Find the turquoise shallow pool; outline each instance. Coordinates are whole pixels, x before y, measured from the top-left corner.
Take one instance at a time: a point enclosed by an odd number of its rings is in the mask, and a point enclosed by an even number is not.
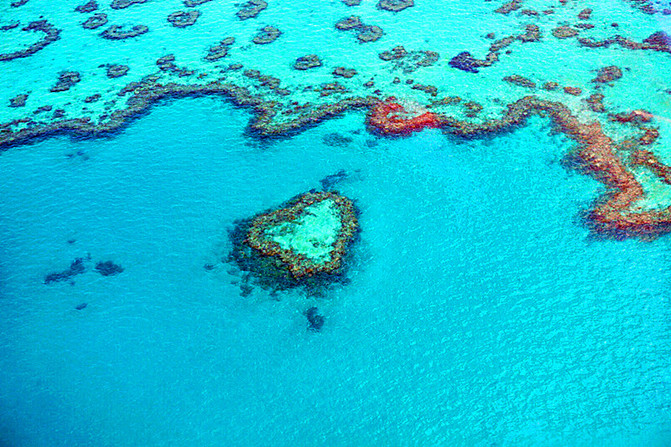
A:
[[[28,47],[40,35],[7,26],[47,17],[62,37],[30,56],[0,63],[0,264],[0,446],[477,446],[640,446],[671,446],[671,236],[610,238],[591,231],[587,214],[607,193],[604,183],[578,169],[567,154],[580,146],[545,116],[535,116],[502,132],[464,139],[431,127],[403,137],[376,135],[366,124],[367,107],[394,94],[416,116],[445,95],[461,95],[473,104],[430,109],[479,123],[499,117],[509,104],[528,94],[564,105],[580,123],[599,122],[614,145],[613,153],[643,186],[642,209],[662,209],[671,203],[671,187],[647,167],[631,164],[631,151],[646,148],[669,164],[671,50],[629,50],[618,44],[596,50],[552,34],[554,27],[570,24],[584,37],[604,39],[616,31],[638,42],[657,30],[671,31],[668,1],[648,2],[657,12],[647,15],[627,2],[525,0],[526,12],[550,8],[554,13],[494,12],[504,1],[420,1],[398,14],[379,9],[372,0],[351,7],[334,0],[322,3],[272,0],[258,17],[242,21],[235,15],[240,5],[217,0],[196,5],[203,13],[191,28],[173,28],[164,17],[187,6],[176,0],[154,0],[115,10],[107,0],[97,11],[107,14],[112,25],[148,24],[150,32],[128,40],[108,41],[81,25],[88,16],[73,10],[81,2],[53,5],[45,0],[32,0],[24,5],[0,4],[0,54]],[[232,245],[229,235],[237,223],[323,185],[326,176],[338,179],[333,188],[356,203],[360,232],[350,251],[345,278],[317,296],[299,288],[274,293],[255,284],[228,258]],[[48,126],[83,117],[98,125],[133,103],[118,90],[149,75],[190,86],[221,75],[285,112],[300,104],[309,113],[353,95],[377,95],[363,106],[275,138],[263,138],[249,126],[254,110],[234,106],[224,97],[207,95],[149,103],[119,129],[98,138],[47,133]],[[450,66],[451,57],[466,49],[483,60],[493,39],[521,32],[528,23],[538,24],[542,36],[536,42],[514,41],[496,64],[474,73]],[[352,13],[385,30],[380,40],[360,45],[354,31],[339,31],[332,24]],[[391,65],[377,54],[403,42],[415,64],[425,49],[441,52],[434,65]],[[284,95],[255,84],[257,78],[229,68],[233,62],[276,76],[291,93]],[[208,46],[228,36],[236,37],[221,65],[203,61]],[[599,86],[593,81],[598,69],[613,63],[622,67],[622,79]],[[249,41],[268,23],[283,31],[276,43],[257,45]],[[304,72],[291,67],[296,57],[317,52],[324,66]],[[77,70],[82,79],[63,92],[50,91],[63,70]],[[615,122],[609,117],[636,109],[648,110],[652,121]],[[305,312],[314,306],[325,319],[321,331],[309,331]],[[503,82],[501,77],[518,73],[539,84],[531,88]],[[585,90],[579,95],[540,86],[550,80]],[[104,74],[111,63],[129,65],[128,74],[116,78]],[[650,126],[662,135],[648,145],[635,141]],[[156,58],[177,53],[176,68],[157,68]],[[590,107],[587,94],[604,94],[605,113]],[[358,69],[354,77],[333,77],[334,66]],[[440,96],[411,86],[421,83],[439,86]],[[575,18],[586,6],[595,9],[591,21]],[[279,125],[304,116],[277,112]],[[29,130],[44,129],[38,138],[22,139]],[[322,88],[335,79],[347,89]],[[96,265],[110,261],[106,276]]]

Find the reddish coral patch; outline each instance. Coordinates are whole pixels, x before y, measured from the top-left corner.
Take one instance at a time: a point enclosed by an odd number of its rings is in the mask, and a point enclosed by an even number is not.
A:
[[[397,102],[395,97],[390,97],[385,101],[374,104],[371,109],[369,117],[369,125],[382,134],[391,135],[404,135],[427,128],[438,128],[440,125],[437,115],[420,107],[407,108]]]

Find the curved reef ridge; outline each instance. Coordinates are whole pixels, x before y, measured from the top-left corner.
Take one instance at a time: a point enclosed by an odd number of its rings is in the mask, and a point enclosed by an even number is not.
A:
[[[431,6],[428,2],[382,1],[360,18],[350,14],[357,2],[334,2],[316,10],[314,20],[329,24],[306,37],[299,53],[284,36],[303,35],[305,25],[295,20],[290,8],[278,8],[281,2],[250,1],[236,5],[207,1],[184,1],[187,10],[172,14],[176,21],[198,17],[197,23],[178,29],[165,23],[168,12],[160,2],[125,0],[99,12],[92,6],[83,11],[56,4],[47,22],[29,7],[0,9],[8,21],[0,24],[0,34],[15,37],[18,51],[0,60],[10,74],[0,81],[0,150],[59,134],[85,138],[110,135],[145,113],[157,101],[190,96],[219,95],[252,112],[248,135],[259,138],[286,137],[350,110],[367,111],[368,130],[380,136],[403,136],[429,127],[467,139],[513,130],[532,115],[546,116],[578,145],[566,158],[576,168],[605,184],[606,193],[587,214],[586,223],[597,233],[614,237],[653,236],[671,232],[671,186],[668,177],[671,148],[662,136],[671,130],[667,116],[671,79],[650,72],[650,66],[664,73],[671,67],[671,37],[659,28],[658,18],[631,8],[629,1],[617,0],[606,5],[595,0],[566,1],[538,0],[532,9],[522,1],[472,2],[473,13],[488,20],[465,20]],[[106,23],[108,13],[115,24],[104,33],[88,32],[78,41],[59,39],[59,31],[73,25],[96,28]],[[100,54],[117,54],[109,59],[76,58],[64,65],[56,62],[61,52],[75,53],[79,44],[83,53],[97,47]],[[362,46],[342,30],[360,32],[376,28],[368,23],[384,23],[384,32],[377,32]],[[34,43],[26,31],[43,31],[47,38]],[[209,33],[223,23],[234,25],[223,34]],[[333,42],[338,42],[339,52],[326,51]],[[271,13],[273,26],[265,24],[263,16]],[[141,16],[147,25],[129,26]],[[445,39],[444,30],[454,30],[453,39]],[[171,44],[185,38],[189,45]],[[404,42],[408,35],[424,37]],[[558,55],[570,55],[570,65]],[[398,20],[389,21],[390,10]],[[50,50],[40,51],[47,42]]]
[[[312,191],[295,197],[279,208],[262,213],[250,219],[239,222],[231,236],[233,243],[232,258],[243,271],[250,272],[256,276],[261,284],[276,289],[281,289],[299,286],[317,287],[326,285],[341,278],[349,248],[354,240],[359,228],[356,208],[351,200],[334,192],[320,192]]]
[[[604,132],[599,122],[581,123],[563,103],[542,100],[533,96],[527,96],[508,106],[508,111],[503,117],[476,125],[447,116],[434,113],[420,107],[413,110],[400,104],[393,98],[377,103],[371,110],[368,121],[373,130],[386,135],[405,135],[429,127],[440,128],[449,133],[465,137],[474,137],[505,130],[524,123],[531,113],[545,113],[561,131],[578,143],[578,149],[574,154],[581,168],[607,187],[607,195],[588,213],[589,223],[596,231],[617,237],[640,236],[655,236],[671,232],[671,207],[660,210],[641,211],[636,209],[635,203],[644,196],[643,187],[614,151],[614,142]],[[647,166],[664,181],[668,182],[670,168],[665,166],[648,151],[634,152],[633,163]],[[646,116],[645,112],[638,111],[636,115]]]

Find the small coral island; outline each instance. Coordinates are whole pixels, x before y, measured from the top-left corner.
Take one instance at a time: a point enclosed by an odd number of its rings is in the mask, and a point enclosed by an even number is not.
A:
[[[342,278],[345,265],[345,259],[359,229],[356,208],[351,200],[334,192],[322,192],[312,191],[293,198],[280,208],[268,211],[246,220],[239,222],[231,233],[233,247],[231,258],[242,270],[251,273],[260,285],[275,290],[281,290],[304,285],[308,289],[316,290]]]

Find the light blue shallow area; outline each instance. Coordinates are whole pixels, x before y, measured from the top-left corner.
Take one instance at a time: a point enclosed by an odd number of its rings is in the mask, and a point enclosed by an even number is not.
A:
[[[157,107],[112,139],[81,141],[58,138],[0,153],[0,445],[14,446],[407,445],[520,446],[666,446],[671,442],[671,247],[668,236],[653,242],[593,240],[578,217],[602,191],[598,183],[563,167],[560,160],[572,144],[540,119],[517,131],[488,140],[462,141],[429,130],[405,139],[377,139],[363,131],[362,114],[351,114],[284,141],[261,143],[244,135],[248,114],[213,98],[188,99]],[[296,292],[271,297],[263,289],[241,297],[236,269],[218,262],[228,250],[227,233],[234,221],[278,205],[293,196],[319,186],[319,180],[343,168],[353,174],[338,187],[361,208],[361,239],[355,247],[349,284],[333,288],[326,298],[309,298]],[[112,260],[126,269],[117,276],[103,277],[90,269],[69,283],[43,284],[45,274],[66,269],[73,259],[89,254],[93,262]],[[316,304],[327,318],[322,333],[307,332],[304,310]],[[322,138],[335,131],[354,139],[346,147],[328,146]],[[214,272],[202,268],[216,262]]]

